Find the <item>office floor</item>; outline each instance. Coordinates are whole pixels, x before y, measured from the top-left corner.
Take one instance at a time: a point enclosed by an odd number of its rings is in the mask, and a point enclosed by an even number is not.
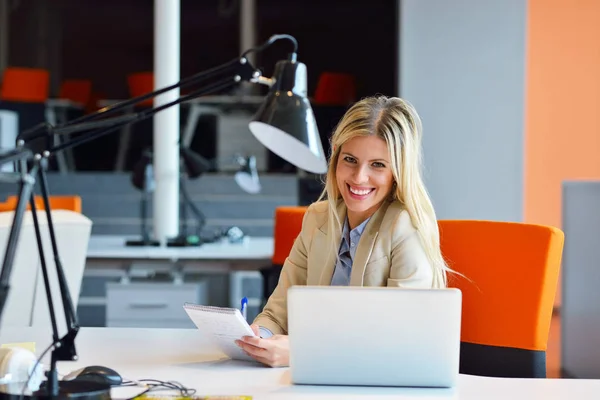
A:
[[[547,378],[561,378],[560,365],[560,314],[555,313],[552,319],[549,336],[547,352],[546,357]]]

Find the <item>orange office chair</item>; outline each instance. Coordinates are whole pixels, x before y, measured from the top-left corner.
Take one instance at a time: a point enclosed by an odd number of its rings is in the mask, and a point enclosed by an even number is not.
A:
[[[65,79],[61,84],[59,94],[59,98],[68,99],[75,102],[85,106],[89,103],[91,97],[92,91],[92,84],[91,80],[87,79]]]
[[[505,377],[546,377],[546,350],[564,242],[564,233],[557,228],[522,223],[460,220],[440,220],[439,224],[442,253],[451,269],[465,276],[448,274],[449,286],[461,289],[463,299],[461,336],[460,373],[484,376]]]
[[[50,207],[52,211],[57,209],[75,211],[73,212],[82,213],[82,202],[80,196],[49,196]],[[0,204],[0,212],[7,211],[11,211],[16,208],[18,200],[17,196],[9,196],[5,202]],[[43,200],[41,196],[35,196],[36,210],[43,210],[44,208]],[[27,210],[30,210],[30,204],[27,205]]]
[[[154,73],[150,71],[145,72],[140,72],[132,73],[127,76],[127,81],[130,97],[137,97],[154,91]],[[154,98],[150,98],[137,104],[141,106],[152,106],[153,104]]]
[[[274,228],[274,253],[272,259],[272,266],[261,270],[263,278],[263,296],[265,303],[277,285],[282,267],[290,252],[297,237],[301,230],[304,215],[308,207],[306,206],[280,206],[275,209]]]
[[[320,74],[315,91],[313,100],[315,104],[346,106],[356,101],[356,80],[354,76],[348,73],[332,72],[324,72]]]
[[[44,69],[17,67],[7,67],[3,74],[3,83],[0,95],[0,99],[10,101],[42,103],[47,101],[49,94],[49,72]]]

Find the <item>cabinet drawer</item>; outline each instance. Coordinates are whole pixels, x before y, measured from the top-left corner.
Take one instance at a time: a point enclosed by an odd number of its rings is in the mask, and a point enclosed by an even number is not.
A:
[[[188,318],[186,314],[186,320],[158,320],[154,319],[150,320],[119,320],[121,319],[109,320],[107,322],[107,327],[117,327],[140,328],[147,328],[180,329],[197,329],[196,327],[189,317]]]
[[[114,320],[130,321],[141,320],[184,320],[188,318],[183,308],[184,302],[198,302],[200,291],[200,284],[144,283],[135,283],[129,284],[107,283],[107,302],[106,317],[107,321]]]

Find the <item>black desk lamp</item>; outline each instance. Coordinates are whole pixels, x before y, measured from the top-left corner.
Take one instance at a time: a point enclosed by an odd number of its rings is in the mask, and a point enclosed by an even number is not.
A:
[[[199,208],[193,203],[186,188],[183,174],[179,176],[179,190],[182,195],[179,207],[181,223],[179,235],[167,241],[167,245],[177,247],[197,245],[213,241],[214,237],[201,236],[201,232],[206,223],[206,218]],[[153,154],[151,150],[146,150],[139,161],[135,164],[131,176],[132,185],[142,191],[140,211],[142,240],[126,240],[126,246],[158,246],[159,242],[151,238],[151,234],[147,224],[149,201],[155,186],[153,167]],[[197,179],[210,169],[210,162],[203,157],[189,149],[182,146],[180,150],[180,158],[183,163],[188,179]],[[187,216],[187,207],[190,207],[196,218],[197,223],[196,234],[188,235]]]
[[[250,130],[262,144],[281,157],[298,167],[314,173],[325,173],[327,165],[316,124],[307,96],[306,66],[296,61],[297,41],[291,35],[274,35],[258,47],[246,51],[242,56],[222,65],[194,75],[162,89],[104,108],[96,112],[56,126],[45,123],[23,132],[18,137],[16,150],[4,159],[0,156],[0,162],[14,161],[19,164],[20,182],[19,198],[8,242],[1,275],[2,291],[0,314],[5,304],[12,265],[20,228],[25,210],[26,201],[29,196],[52,325],[52,347],[50,367],[46,374],[47,379],[40,390],[24,396],[21,390],[13,394],[10,389],[0,389],[0,395],[18,396],[23,399],[32,398],[110,398],[110,387],[99,383],[76,381],[59,381],[56,368],[57,361],[72,361],[77,359],[75,340],[79,326],[58,252],[51,215],[46,177],[47,160],[58,152],[88,142],[117,130],[127,124],[144,120],[165,109],[200,96],[233,87],[243,80],[271,86],[265,102],[250,125]],[[32,187],[36,176],[40,185],[58,279],[60,293],[68,332],[62,337],[58,336],[55,314]],[[263,51],[276,41],[282,39],[293,41],[294,49],[288,59],[277,63],[274,76],[267,79],[247,61],[246,54]],[[107,118],[111,114],[176,88],[198,84],[207,80],[213,80],[188,94],[161,106],[122,116]],[[46,150],[33,156],[28,164],[23,161],[31,156],[31,151],[23,147],[32,140],[46,138]],[[88,133],[56,146],[52,146],[52,135],[78,133]]]

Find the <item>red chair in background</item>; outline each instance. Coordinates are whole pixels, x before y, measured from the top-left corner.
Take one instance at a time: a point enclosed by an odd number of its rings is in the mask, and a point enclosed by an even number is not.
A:
[[[0,99],[10,101],[20,102],[43,103],[47,101],[49,94],[49,71],[42,69],[18,67],[9,67],[4,70],[2,87],[0,93]]]
[[[137,72],[128,75],[127,79],[129,91],[131,98],[136,97],[152,92],[154,89],[154,76],[153,72]],[[136,104],[143,106],[152,106],[154,97],[144,101]]]
[[[329,105],[346,106],[356,101],[356,81],[354,76],[346,73],[328,72],[324,72],[319,77],[313,100],[316,103],[322,105]]]
[[[280,272],[292,248],[295,241],[301,230],[303,219],[308,206],[280,206],[275,209],[274,226],[274,251],[272,259],[272,266],[260,270],[263,277],[263,297],[265,304],[278,283]]]
[[[83,79],[67,79],[62,82],[59,92],[59,97],[63,99],[67,99],[80,104],[84,106],[87,106],[91,98],[92,88],[92,84],[91,80]]]

